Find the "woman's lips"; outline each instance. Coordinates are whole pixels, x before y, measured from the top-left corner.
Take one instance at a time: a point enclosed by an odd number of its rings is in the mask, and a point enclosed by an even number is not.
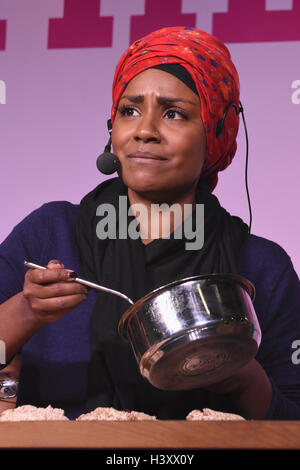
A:
[[[145,163],[158,163],[167,161],[167,158],[146,152],[137,152],[127,155],[127,159],[128,158],[135,161]]]

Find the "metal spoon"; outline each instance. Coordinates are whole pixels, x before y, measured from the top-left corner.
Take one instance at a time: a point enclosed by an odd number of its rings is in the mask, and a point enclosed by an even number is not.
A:
[[[108,288],[80,278],[76,277],[76,278],[72,279],[73,281],[84,285],[97,290],[106,292],[120,297],[124,299],[130,303],[130,304],[134,304],[134,302],[128,297],[124,294],[114,290]],[[27,261],[25,259],[24,264],[24,265],[32,269],[48,269],[47,267],[38,265]]]

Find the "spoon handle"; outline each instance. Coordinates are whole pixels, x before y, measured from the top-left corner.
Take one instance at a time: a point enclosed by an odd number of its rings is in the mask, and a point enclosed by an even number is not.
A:
[[[106,292],[111,294],[116,295],[124,299],[130,303],[130,304],[134,304],[134,303],[130,298],[118,291],[113,290],[109,288],[102,286],[99,285],[89,281],[77,277],[71,280],[73,280],[73,281],[84,285],[88,287],[93,288],[97,290]],[[48,269],[47,267],[38,265],[27,261],[25,259],[24,264],[24,265],[32,269]]]

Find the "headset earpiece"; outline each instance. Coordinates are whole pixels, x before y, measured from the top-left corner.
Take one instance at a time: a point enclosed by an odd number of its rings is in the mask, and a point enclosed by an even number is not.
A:
[[[219,120],[216,127],[216,138],[218,139],[220,136],[223,129],[225,120],[228,112],[231,107],[234,107],[235,111],[236,109],[237,116],[241,111],[242,113],[243,109],[241,103],[239,103],[239,108],[234,102],[230,102],[226,107],[224,111],[222,119]]]

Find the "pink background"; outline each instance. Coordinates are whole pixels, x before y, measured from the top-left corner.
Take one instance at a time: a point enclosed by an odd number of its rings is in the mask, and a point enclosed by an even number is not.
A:
[[[300,128],[300,0],[100,0],[0,0],[0,86],[0,148],[1,170],[0,199],[0,242],[4,239],[13,227],[26,215],[45,202],[53,200],[67,200],[76,203],[90,190],[105,178],[96,170],[95,161],[107,142],[106,121],[110,114],[112,80],[115,66],[121,54],[131,41],[153,29],[173,25],[195,26],[217,35],[227,44],[240,75],[241,85],[241,100],[244,106],[249,136],[249,185],[253,215],[252,232],[277,242],[290,254],[299,275],[300,271],[300,256],[298,248],[300,227],[299,214]],[[221,176],[215,193],[230,213],[241,216],[247,223],[249,219],[244,179],[245,155],[245,134],[241,123],[238,141],[238,151],[233,163]],[[4,91],[3,82],[6,86],[6,97]]]

